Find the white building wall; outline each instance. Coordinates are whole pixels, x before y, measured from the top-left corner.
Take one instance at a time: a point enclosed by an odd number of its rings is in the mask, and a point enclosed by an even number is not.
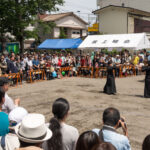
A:
[[[150,0],[97,0],[97,6],[101,6],[99,7],[101,8],[111,5],[122,6],[122,4],[123,2],[125,7],[129,7],[141,10],[150,12]]]
[[[112,34],[127,33],[127,11],[126,9],[114,8],[106,8],[108,9],[104,9],[99,15],[99,31],[105,34]]]
[[[53,31],[53,34],[54,38],[59,38],[60,34],[60,28],[56,27],[55,27]]]
[[[130,16],[128,16],[128,33],[134,33],[134,17]]]
[[[87,36],[87,30],[82,30],[82,36]]]
[[[66,17],[61,19],[57,21],[56,22],[57,26],[60,27],[66,27],[77,28],[81,28],[86,29],[87,28],[86,25],[75,17],[73,16],[68,16]]]
[[[80,30],[78,30],[72,29],[71,32],[71,38],[80,38]]]

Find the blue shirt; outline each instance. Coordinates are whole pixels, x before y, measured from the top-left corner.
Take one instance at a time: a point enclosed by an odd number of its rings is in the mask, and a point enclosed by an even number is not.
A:
[[[103,130],[103,137],[105,142],[108,142],[112,144],[116,147],[117,150],[131,150],[131,149],[128,138],[125,136],[112,131],[107,130]],[[99,133],[100,129],[94,129],[91,131],[93,131],[99,135]]]
[[[150,61],[150,54],[148,57],[148,61]]]
[[[35,60],[35,59],[32,61],[33,65],[38,66],[39,64],[39,60]]]
[[[8,115],[6,113],[2,112],[0,112],[0,136],[5,136],[9,131],[9,122]]]

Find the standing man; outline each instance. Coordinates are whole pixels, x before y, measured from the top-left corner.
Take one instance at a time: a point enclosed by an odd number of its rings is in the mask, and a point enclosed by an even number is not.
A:
[[[4,77],[0,77],[0,87],[4,90],[5,94],[5,101],[3,105],[2,106],[2,111],[8,114],[9,114],[11,110],[12,110],[16,107],[19,106],[20,102],[20,99],[17,99],[13,101],[12,98],[10,98],[6,92],[8,91],[9,86],[9,82],[8,78]]]
[[[101,141],[106,142],[108,142],[112,144],[116,147],[117,150],[131,150],[131,149],[128,138],[128,132],[127,127],[124,121],[126,120],[122,119],[121,119],[119,111],[117,109],[110,107],[106,109],[105,109],[103,113],[103,124],[104,124],[101,130],[99,129],[93,129],[93,131],[97,133]],[[122,128],[124,135],[119,134],[116,130],[120,127],[122,127]]]

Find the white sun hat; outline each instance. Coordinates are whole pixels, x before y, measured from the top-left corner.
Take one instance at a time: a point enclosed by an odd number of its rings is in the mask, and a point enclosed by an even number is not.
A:
[[[45,125],[45,119],[44,115],[40,114],[29,114],[23,118],[22,122],[18,124],[15,128],[15,131],[19,139],[24,142],[29,143],[40,143],[45,141],[51,138],[52,137],[52,133],[50,129]]]
[[[9,116],[8,116],[10,121],[15,121],[17,124],[21,122],[24,117],[28,115],[28,113],[26,109],[22,107],[17,107],[13,109],[9,114]]]

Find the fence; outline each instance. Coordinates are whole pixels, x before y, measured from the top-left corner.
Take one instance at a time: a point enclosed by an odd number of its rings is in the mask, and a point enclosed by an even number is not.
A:
[[[70,67],[62,67],[57,69],[57,76],[60,76],[60,78],[67,77],[77,76],[78,77],[98,78],[106,78],[107,76],[107,68],[105,67],[96,67],[98,68],[83,66],[85,67],[78,67],[77,70],[73,68],[75,68],[76,67],[72,67],[68,66]],[[119,65],[121,66],[116,66],[114,70],[114,76],[121,78],[129,76],[134,76],[140,74],[140,75],[143,74],[140,68],[138,68],[132,65]],[[40,69],[36,70],[33,70],[27,71],[26,76],[26,80],[28,83],[32,83],[36,81],[48,80],[47,79],[47,70],[45,69]],[[1,76],[3,77],[7,77],[11,80],[13,85],[18,85],[19,82],[21,84],[24,79],[25,81],[24,75],[21,73],[10,73],[12,74],[6,74]],[[52,73],[49,68],[49,74],[53,74]]]

